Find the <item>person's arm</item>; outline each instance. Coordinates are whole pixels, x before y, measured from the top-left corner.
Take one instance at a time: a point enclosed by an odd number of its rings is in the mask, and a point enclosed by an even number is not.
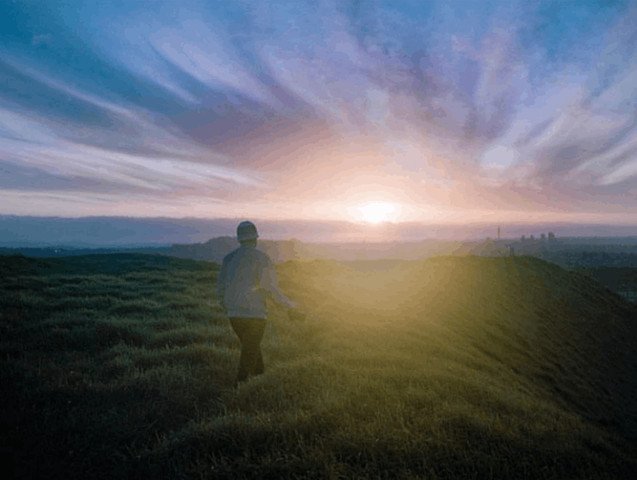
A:
[[[274,266],[269,258],[265,257],[260,280],[260,287],[266,292],[277,302],[291,309],[296,307],[296,303],[285,296],[280,290],[278,284],[276,272]]]

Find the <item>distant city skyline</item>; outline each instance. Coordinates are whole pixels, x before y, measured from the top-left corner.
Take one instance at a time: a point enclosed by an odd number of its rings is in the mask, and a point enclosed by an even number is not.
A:
[[[446,225],[451,232],[473,224],[501,225],[525,223],[546,224],[619,225],[622,232],[637,224],[637,9],[635,2],[483,1],[372,2],[342,1],[87,1],[47,2],[26,0],[2,2],[0,13],[0,214],[62,217],[111,216],[228,219],[248,218],[270,224],[305,221],[321,236],[321,222],[348,225],[355,237],[391,240]]]
[[[113,246],[168,245],[175,243],[203,243],[213,238],[224,237],[234,237],[239,219],[227,219],[100,217],[66,218],[52,217],[21,217],[0,215],[0,247],[60,246],[108,247]],[[390,243],[431,241],[465,241],[484,240],[488,237],[497,241],[499,228],[502,240],[518,240],[522,237],[541,239],[542,234],[554,233],[557,239],[568,237],[633,237],[637,242],[637,228],[633,225],[610,225],[555,223],[535,224],[519,223],[503,224],[425,225],[421,223],[402,223],[364,224],[353,222],[319,221],[263,221],[256,222],[262,240],[289,240],[294,239],[307,243]]]

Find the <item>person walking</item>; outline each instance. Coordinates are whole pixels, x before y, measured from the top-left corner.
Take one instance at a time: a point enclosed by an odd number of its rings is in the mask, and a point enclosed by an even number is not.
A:
[[[279,288],[273,263],[267,254],[257,249],[258,232],[254,223],[245,220],[237,226],[237,239],[240,246],[224,257],[217,283],[217,296],[221,306],[229,318],[231,326],[241,342],[241,351],[235,386],[252,376],[263,374],[265,369],[260,345],[263,337],[267,316],[266,297],[271,299],[287,308],[289,318],[300,317],[304,315],[296,309],[296,304],[285,296]]]

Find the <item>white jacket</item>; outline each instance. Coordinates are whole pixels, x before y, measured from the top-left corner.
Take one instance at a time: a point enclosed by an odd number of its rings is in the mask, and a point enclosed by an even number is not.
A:
[[[267,318],[266,296],[290,308],[294,308],[296,304],[287,298],[279,289],[275,269],[268,255],[257,249],[255,245],[247,244],[242,245],[224,257],[220,273],[218,277],[216,293],[222,305],[226,310],[228,317],[255,318]]]

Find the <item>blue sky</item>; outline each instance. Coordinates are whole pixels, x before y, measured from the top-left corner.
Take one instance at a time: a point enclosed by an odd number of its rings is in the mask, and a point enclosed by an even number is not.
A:
[[[100,215],[356,220],[366,204],[392,205],[394,221],[450,222],[514,220],[637,223],[637,8],[635,2],[591,1],[326,1],[75,1],[5,0],[0,6],[0,214],[77,216]]]

